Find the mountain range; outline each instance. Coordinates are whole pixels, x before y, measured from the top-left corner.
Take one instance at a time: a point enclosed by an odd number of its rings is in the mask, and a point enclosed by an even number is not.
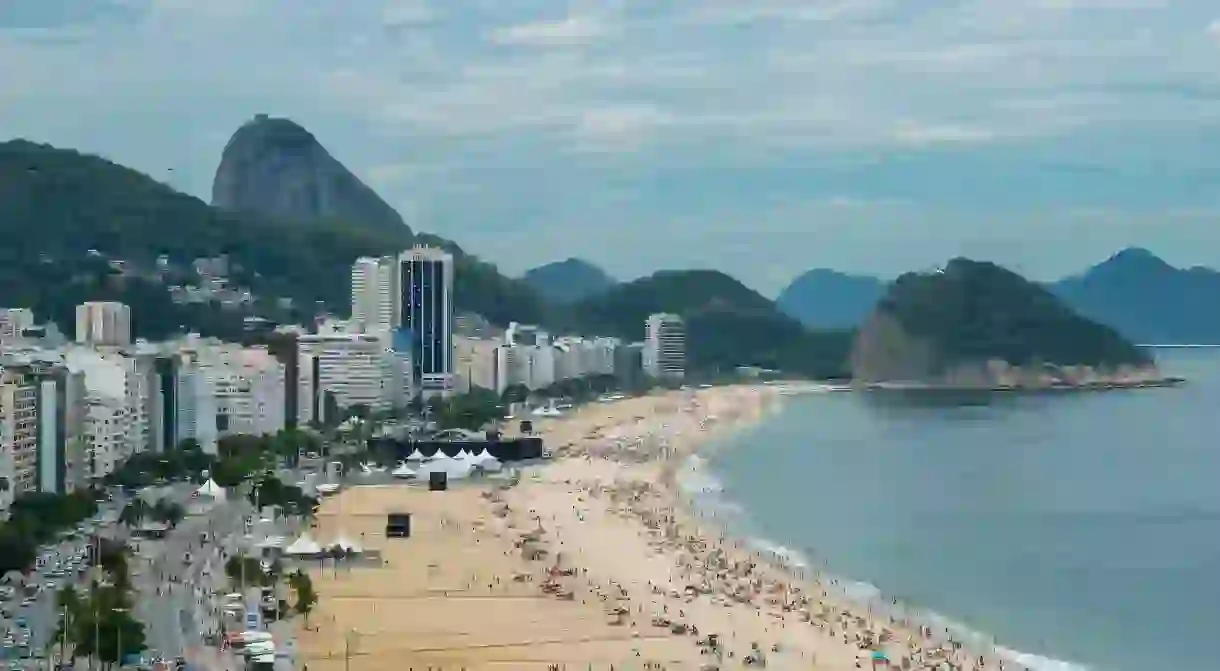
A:
[[[729,372],[738,365],[755,365],[820,376],[843,375],[851,338],[848,332],[813,333],[775,307],[774,303],[721,272],[671,270],[622,284],[590,264],[571,259],[512,279],[443,237],[409,229],[393,209],[328,152],[314,135],[293,121],[259,116],[237,129],[219,158],[211,205],[107,159],[25,140],[0,142],[0,232],[9,242],[0,249],[0,306],[27,307],[69,332],[74,326],[74,306],[88,300],[119,300],[132,306],[134,335],[155,340],[190,331],[237,340],[247,315],[308,324],[320,313],[345,314],[350,306],[350,267],[356,257],[394,254],[415,244],[441,246],[455,255],[454,304],[459,311],[476,314],[501,327],[512,321],[543,324],[555,332],[642,339],[646,315],[659,311],[677,312],[688,319],[688,359],[692,367]],[[211,290],[193,262],[225,255],[229,269],[225,296]],[[194,300],[178,300],[184,287],[195,287]]]
[[[1083,316],[1110,326],[1129,340],[1146,344],[1220,344],[1220,272],[1206,267],[1175,268],[1145,248],[1127,248],[1076,275],[1043,284],[1046,288]],[[780,292],[775,302],[780,310],[812,329],[850,329],[860,325],[886,292],[891,281],[878,277],[848,274],[828,269],[816,268],[801,274]],[[549,284],[559,286],[580,279],[558,271],[551,263],[546,277]],[[605,273],[585,261],[568,260],[564,267],[580,264],[580,276]]]
[[[818,376],[843,376],[851,343],[850,329],[868,312],[888,284],[879,279],[824,271],[806,273],[776,303],[721,271],[668,270],[621,284],[592,264],[572,258],[512,278],[443,237],[410,229],[386,202],[329,153],[315,136],[293,121],[260,116],[238,128],[219,158],[211,205],[107,159],[23,140],[0,143],[0,231],[7,241],[0,251],[0,306],[29,307],[67,332],[74,326],[74,305],[87,300],[121,300],[133,307],[133,330],[137,336],[155,340],[186,331],[235,338],[248,315],[309,324],[320,313],[345,314],[350,306],[350,267],[355,257],[393,254],[416,243],[443,247],[455,255],[454,305],[501,327],[511,321],[542,324],[555,332],[612,335],[635,341],[642,338],[644,318],[653,311],[677,312],[687,319],[689,364],[697,369],[727,371],[736,366],[759,366]],[[1152,323],[1160,340],[1189,331],[1197,342],[1220,342],[1220,320],[1203,307],[1220,289],[1217,273],[1205,269],[1175,270],[1146,252],[1131,250],[1053,288],[1082,312],[1140,337]],[[192,262],[224,255],[228,260],[231,295],[179,300],[183,287],[204,285]]]

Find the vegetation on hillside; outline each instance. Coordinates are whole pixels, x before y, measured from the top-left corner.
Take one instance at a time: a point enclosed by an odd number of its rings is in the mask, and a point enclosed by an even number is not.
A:
[[[523,274],[521,279],[540,295],[557,304],[568,304],[589,298],[606,291],[616,284],[616,280],[599,267],[581,259],[570,258],[563,261],[553,262],[530,270]]]
[[[1065,365],[1098,365],[1143,364],[1150,362],[1148,354],[1124,339],[1113,329],[1080,316],[1045,288],[995,264],[959,258],[953,260],[940,272],[922,274],[910,273],[899,277],[879,304],[879,309],[897,318],[907,332],[932,341],[943,364],[999,359],[1015,365],[1038,363]]]
[[[724,273],[708,270],[665,271],[614,287],[605,293],[576,304],[570,319],[583,331],[640,340],[644,337],[645,321],[649,314],[660,312],[677,313],[686,320],[687,370],[727,372],[738,366],[756,366],[819,378],[847,376],[847,359],[851,343],[851,333],[847,331],[809,331],[796,320],[781,313],[771,301]]]
[[[33,307],[38,315],[53,318],[64,332],[73,326],[72,309],[86,299],[115,299],[129,303],[133,309],[133,328],[140,337],[157,338],[186,329],[227,337],[239,330],[243,313],[223,310],[216,304],[179,306],[172,304],[164,285],[190,279],[193,259],[229,255],[233,283],[251,288],[259,297],[290,297],[297,312],[282,316],[299,320],[313,315],[318,306],[342,314],[348,309],[350,266],[356,256],[394,254],[418,242],[442,245],[458,253],[455,271],[455,303],[459,309],[482,314],[494,323],[544,321],[543,304],[522,282],[504,277],[494,267],[465,254],[453,244],[428,235],[411,236],[410,231],[373,231],[339,222],[281,221],[214,208],[137,172],[101,158],[20,140],[0,144],[0,231],[7,243],[0,248],[0,306]],[[153,271],[159,255],[167,255],[176,268],[170,273]],[[127,262],[121,270],[110,265],[111,259]]]

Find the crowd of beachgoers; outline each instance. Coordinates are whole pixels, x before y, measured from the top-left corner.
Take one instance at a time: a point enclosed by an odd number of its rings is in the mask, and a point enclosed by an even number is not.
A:
[[[324,502],[318,521],[324,532],[358,534],[366,546],[378,546],[384,563],[375,568],[320,569],[316,578],[322,602],[301,635],[300,663],[319,669],[674,669],[901,669],[982,671],[1023,668],[955,642],[947,632],[894,616],[898,612],[848,600],[834,579],[792,564],[732,537],[718,520],[705,517],[679,485],[691,455],[726,433],[763,420],[784,401],[781,386],[740,386],[678,391],[585,406],[538,424],[552,455],[548,459],[432,493],[420,486],[353,487]],[[382,530],[387,512],[411,512],[411,538],[386,539]]]

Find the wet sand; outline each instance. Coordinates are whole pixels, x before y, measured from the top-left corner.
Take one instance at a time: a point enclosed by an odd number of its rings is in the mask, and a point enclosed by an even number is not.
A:
[[[456,484],[447,492],[431,493],[415,486],[355,487],[323,503],[315,536],[326,541],[340,532],[382,552],[382,567],[328,567],[313,571],[321,600],[299,640],[301,663],[316,669],[543,669],[744,668],[762,660],[773,669],[1019,668],[977,658],[883,615],[875,616],[832,595],[836,591],[743,548],[685,507],[674,480],[686,456],[715,434],[761,420],[782,401],[775,387],[723,387],[589,405],[563,418],[540,423],[554,460],[524,469],[515,487],[494,479]],[[385,514],[394,510],[412,513],[411,539],[385,539]],[[874,649],[892,662],[873,663]]]

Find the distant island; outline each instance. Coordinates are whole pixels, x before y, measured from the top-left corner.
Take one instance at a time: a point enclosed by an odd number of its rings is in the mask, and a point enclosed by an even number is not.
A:
[[[850,358],[853,380],[860,386],[1015,390],[1143,387],[1176,384],[1182,380],[1161,375],[1149,353],[1122,337],[1116,330],[1079,315],[1045,288],[995,264],[958,258],[933,273],[908,273],[894,281],[855,335]]]

